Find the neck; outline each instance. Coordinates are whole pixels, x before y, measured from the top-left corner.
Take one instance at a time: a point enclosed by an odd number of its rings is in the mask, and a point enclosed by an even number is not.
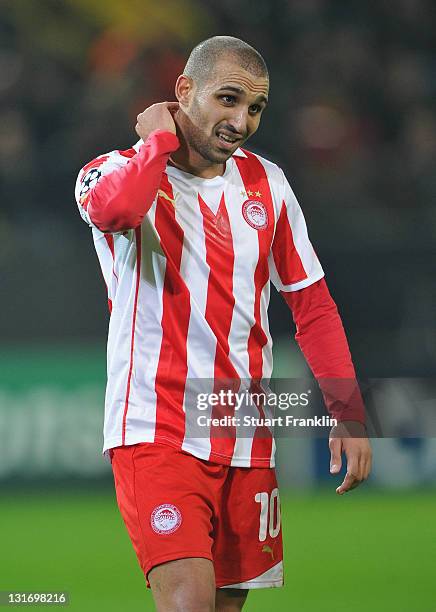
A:
[[[202,156],[189,145],[184,134],[183,124],[176,115],[175,119],[178,137],[180,142],[180,147],[169,157],[169,163],[177,168],[200,178],[213,178],[217,176],[222,176],[225,170],[225,162],[215,163],[206,159]]]
[[[183,155],[179,148],[178,150],[169,157],[169,164],[185,172],[201,178],[212,178],[223,175],[225,170],[225,163],[215,164],[211,163],[190,151],[189,150],[187,155]],[[201,158],[197,160],[197,156]]]

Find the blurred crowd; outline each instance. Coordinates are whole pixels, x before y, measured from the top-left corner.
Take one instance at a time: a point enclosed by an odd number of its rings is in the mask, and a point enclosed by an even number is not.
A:
[[[285,170],[303,208],[315,243],[349,328],[361,351],[361,361],[377,362],[380,373],[392,353],[394,371],[420,374],[434,371],[436,364],[436,290],[434,286],[436,227],[435,190],[436,124],[436,13],[431,0],[380,0],[376,3],[326,0],[212,0],[198,1],[76,0],[1,0],[0,40],[0,270],[6,295],[4,316],[0,330],[10,340],[104,336],[106,321],[101,314],[104,303],[96,291],[97,264],[91,265],[91,237],[77,215],[72,200],[73,183],[80,167],[95,155],[117,148],[127,148],[137,140],[134,130],[137,113],[156,101],[173,98],[173,84],[194,44],[214,34],[231,34],[242,38],[263,52],[271,73],[270,104],[250,148],[278,162]],[[278,332],[286,332],[278,321],[279,304],[274,302],[271,319]]]

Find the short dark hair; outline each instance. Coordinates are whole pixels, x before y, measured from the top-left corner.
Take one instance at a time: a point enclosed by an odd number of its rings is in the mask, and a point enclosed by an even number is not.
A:
[[[253,47],[240,39],[230,36],[214,36],[199,43],[191,52],[184,69],[183,74],[191,78],[197,83],[205,82],[210,75],[212,70],[217,62],[224,57],[235,58],[243,68],[257,77],[264,77],[269,78],[268,68],[261,54]]]

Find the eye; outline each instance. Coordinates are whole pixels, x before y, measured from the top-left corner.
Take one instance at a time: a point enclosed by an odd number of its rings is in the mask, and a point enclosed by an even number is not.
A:
[[[256,114],[262,111],[263,110],[261,106],[258,104],[253,104],[255,105],[251,105],[249,109],[252,114]]]
[[[232,95],[228,94],[223,94],[225,95],[221,95],[220,98],[226,105],[230,105],[234,103],[236,101],[236,97]]]

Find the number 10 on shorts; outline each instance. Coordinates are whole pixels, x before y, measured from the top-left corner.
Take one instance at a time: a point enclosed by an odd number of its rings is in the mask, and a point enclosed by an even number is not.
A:
[[[266,540],[268,532],[270,537],[274,538],[279,534],[281,521],[280,505],[280,501],[278,488],[274,488],[269,496],[268,492],[260,492],[255,495],[255,502],[260,503],[259,539],[260,543]]]

